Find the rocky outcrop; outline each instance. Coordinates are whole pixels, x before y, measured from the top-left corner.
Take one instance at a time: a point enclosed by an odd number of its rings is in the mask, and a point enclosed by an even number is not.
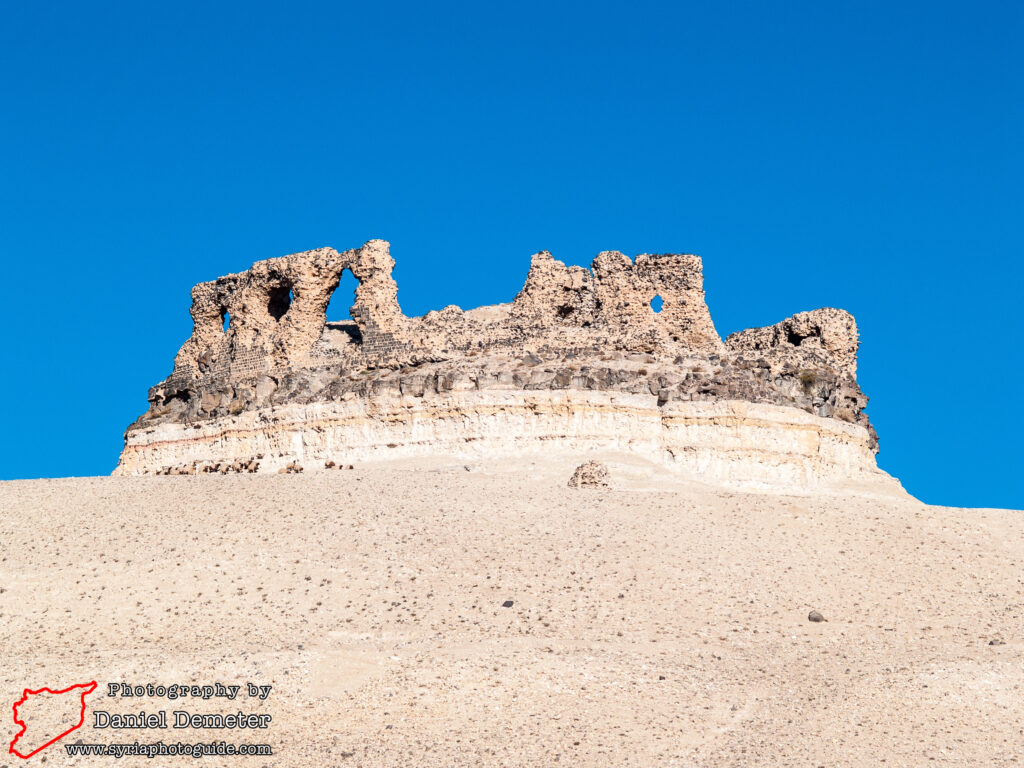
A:
[[[772,326],[718,337],[704,299],[702,265],[697,256],[600,253],[589,269],[561,264],[545,251],[534,256],[524,285],[512,303],[464,311],[453,305],[420,317],[406,317],[400,309],[388,243],[376,240],[348,252],[325,248],[255,263],[249,270],[197,285],[192,291],[194,330],[177,355],[172,375],[149,391],[150,408],[128,430],[117,474],[241,471],[275,472],[294,464],[312,469],[331,463],[434,452],[476,456],[503,451],[525,452],[557,444],[576,451],[601,446],[633,451],[713,480],[771,483],[773,477],[801,483],[874,469],[875,437],[864,411],[867,400],[856,384],[857,327],[851,315],[837,308],[803,312]],[[328,322],[324,312],[346,269],[358,280],[350,321]]]
[[[573,474],[568,482],[568,486],[574,488],[601,487],[607,487],[609,484],[609,472],[607,466],[600,462],[594,461],[589,461],[577,467]]]

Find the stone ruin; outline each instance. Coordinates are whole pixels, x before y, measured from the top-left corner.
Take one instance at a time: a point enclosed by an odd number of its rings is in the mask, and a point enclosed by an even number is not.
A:
[[[700,259],[689,255],[639,256],[635,262],[619,252],[601,252],[591,268],[567,267],[545,251],[534,256],[525,286],[512,303],[469,312],[452,305],[421,318],[406,318],[399,306],[388,242],[375,240],[356,250],[341,252],[326,248],[258,262],[247,271],[196,285],[192,292],[193,334],[176,356],[173,383],[218,377],[236,378],[256,373],[345,362],[372,368],[397,368],[474,352],[542,348],[629,350],[653,353],[667,347],[712,353],[724,350],[704,301]],[[327,325],[325,310],[346,269],[358,280],[350,322]],[[660,313],[650,307],[656,295],[664,302]]]
[[[193,464],[243,461],[275,472],[299,456],[289,448],[277,456],[221,454],[214,448],[194,456],[180,446],[186,432],[174,437],[173,430],[220,424],[215,432],[248,413],[281,414],[283,408],[379,399],[437,398],[459,392],[603,392],[651,398],[658,409],[681,403],[739,402],[780,406],[863,428],[870,451],[876,450],[876,438],[864,411],[867,400],[856,383],[857,326],[852,316],[839,308],[802,312],[772,326],[734,333],[723,341],[715,330],[704,296],[701,259],[688,254],[640,255],[633,259],[615,250],[599,253],[589,268],[564,265],[545,251],[534,255],[524,285],[511,303],[466,310],[451,305],[420,317],[406,317],[400,307],[388,242],[373,239],[359,248],[345,251],[323,248],[257,262],[248,270],[196,285],[192,291],[193,333],[176,354],[172,375],[149,391],[149,409],[129,428],[119,471],[127,473],[184,472]],[[358,282],[349,320],[329,323],[324,312],[347,269]],[[347,461],[354,455],[336,442],[315,456],[321,467],[325,460]],[[198,440],[216,444],[208,428]],[[163,457],[182,466],[154,466]],[[155,447],[176,444],[170,454]]]

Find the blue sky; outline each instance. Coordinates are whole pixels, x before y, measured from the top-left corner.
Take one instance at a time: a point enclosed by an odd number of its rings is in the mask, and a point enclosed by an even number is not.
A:
[[[927,503],[1024,508],[1021,476],[1021,319],[1024,138],[1024,11],[1015,3],[758,3],[272,4],[8,3],[0,30],[0,247],[5,277],[0,478],[105,474],[114,468],[125,427],[146,409],[146,390],[170,373],[174,353],[190,332],[189,287],[262,259],[325,245],[348,249],[376,237],[391,240],[402,307],[410,316],[452,303],[467,307],[512,299],[526,276],[530,253],[546,248],[568,263],[587,264],[599,250],[699,253],[704,259],[708,302],[720,334],[772,323],[801,310],[833,305],[853,312],[861,328],[860,380],[881,439],[880,465]]]

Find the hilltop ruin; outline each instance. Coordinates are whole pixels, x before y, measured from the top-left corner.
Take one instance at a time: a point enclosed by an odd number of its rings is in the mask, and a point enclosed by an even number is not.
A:
[[[373,239],[360,248],[339,252],[330,247],[257,262],[249,270],[196,285],[192,291],[193,334],[177,353],[172,375],[149,391],[150,408],[129,429],[117,473],[187,473],[207,471],[277,471],[289,465],[313,470],[350,461],[431,453],[523,452],[554,443],[570,449],[603,448],[637,451],[712,479],[770,482],[775,476],[807,482],[851,470],[872,471],[877,442],[864,410],[867,400],[856,383],[857,328],[852,316],[838,308],[799,313],[775,325],[736,333],[723,341],[716,331],[704,298],[702,261],[695,255],[639,255],[634,259],[613,250],[598,254],[590,269],[562,264],[545,251],[533,256],[525,283],[513,302],[464,311],[455,305],[414,318],[401,313],[388,243]],[[346,269],[358,281],[350,320],[329,323],[324,312]]]

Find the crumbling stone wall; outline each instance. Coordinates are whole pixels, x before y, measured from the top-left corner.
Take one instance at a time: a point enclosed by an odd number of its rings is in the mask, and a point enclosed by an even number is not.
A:
[[[598,254],[593,263],[595,299],[599,322],[618,329],[630,347],[675,345],[694,350],[717,353],[723,349],[721,340],[714,327],[704,297],[702,264],[699,257],[692,255],[639,255],[634,262],[620,252],[608,251]],[[660,311],[655,311],[651,302],[659,296],[663,303]]]
[[[650,351],[674,347],[707,352],[719,352],[724,348],[713,324],[704,298],[702,266],[699,257],[691,255],[638,255],[635,261],[618,251],[605,251],[596,256],[590,270],[575,266],[567,267],[545,251],[535,255],[525,284],[513,303],[511,318],[523,331],[563,339],[562,343],[595,342],[609,348]],[[658,297],[663,302],[659,310],[651,305]]]
[[[196,285],[192,291],[193,335],[184,344],[175,359],[175,375],[197,377],[229,374],[231,364],[247,356],[286,366],[295,356],[312,348],[324,329],[326,307],[344,269],[351,268],[353,261],[352,251],[341,254],[329,247],[313,251],[257,262],[248,271],[219,278],[215,281]]]
[[[193,334],[176,356],[173,380],[233,376],[305,365],[325,330],[326,309],[344,271],[349,270],[359,282],[350,312],[359,329],[357,338],[367,358],[390,358],[408,352],[403,338],[408,320],[401,312],[397,299],[397,286],[392,277],[393,263],[387,242],[374,239],[358,249],[341,252],[329,247],[257,262],[248,270],[195,286],[192,292]]]
[[[772,326],[750,329],[731,334],[725,342],[732,351],[746,350],[770,352],[778,357],[785,355],[803,358],[809,362],[825,363],[855,378],[859,337],[856,323],[852,315],[842,309],[825,308],[807,312],[801,312]]]
[[[511,310],[511,320],[525,332],[540,332],[564,328],[591,328],[595,321],[595,301],[593,274],[583,267],[566,265],[554,259],[549,252],[543,251],[531,257],[531,265],[524,286],[514,300]]]
[[[175,358],[175,374],[179,379],[226,376],[312,364],[308,357],[324,332],[326,308],[346,268],[359,281],[351,314],[358,329],[359,352],[364,365],[394,367],[470,349],[527,343],[651,350],[668,346],[712,352],[723,348],[705,303],[700,258],[688,255],[638,256],[635,262],[620,252],[602,252],[594,261],[592,270],[562,264],[545,251],[534,256],[526,282],[507,313],[492,321],[474,319],[454,305],[424,318],[409,318],[402,314],[392,273],[394,265],[387,242],[373,239],[358,249],[341,252],[326,247],[255,263],[249,270],[196,285],[192,292],[194,332]],[[657,295],[665,302],[659,313],[650,304]]]

